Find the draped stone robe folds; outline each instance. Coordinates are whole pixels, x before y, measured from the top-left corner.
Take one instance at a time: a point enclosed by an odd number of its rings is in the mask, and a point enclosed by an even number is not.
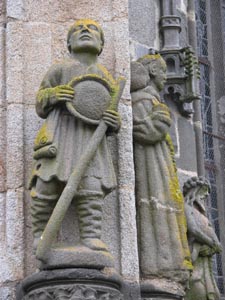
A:
[[[167,107],[161,104],[159,96],[153,88],[149,86],[132,93],[134,133],[135,171],[136,181],[137,221],[138,226],[140,267],[143,278],[151,275],[155,275],[167,277],[176,277],[182,281],[181,274],[191,266],[186,234],[186,223],[184,215],[184,204],[182,195],[179,186],[174,159],[173,146],[169,134],[161,133],[157,124],[154,120],[154,111],[158,106]]]

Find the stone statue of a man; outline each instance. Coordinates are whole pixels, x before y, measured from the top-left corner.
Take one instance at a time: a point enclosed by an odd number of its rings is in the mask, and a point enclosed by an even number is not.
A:
[[[159,54],[149,54],[132,63],[131,68],[131,85],[133,113],[133,125],[136,191],[138,232],[140,265],[142,277],[147,278],[151,276],[155,276],[172,279],[183,282],[187,279],[188,271],[191,267],[190,256],[186,234],[186,223],[184,213],[184,202],[181,191],[179,186],[174,157],[174,152],[172,142],[169,133],[171,122],[170,112],[167,106],[161,102],[159,93],[163,88],[166,78],[166,66],[165,62]]]
[[[97,63],[98,56],[102,51],[104,44],[104,37],[102,29],[98,23],[92,20],[84,19],[75,22],[69,30],[67,40],[67,45],[71,56],[68,60],[52,65],[43,80],[37,95],[36,108],[37,114],[42,118],[46,119],[36,138],[34,148],[34,165],[30,185],[32,201],[31,212],[35,247],[36,247],[57,202],[72,172],[76,167],[81,156],[85,151],[91,138],[97,127],[97,119],[103,118],[108,127],[108,131],[118,131],[120,124],[120,117],[115,111],[107,110],[108,102],[104,102],[110,89],[116,82],[104,67]],[[116,180],[111,157],[105,136],[102,140],[93,158],[89,163],[81,181],[75,197],[79,222],[81,244],[90,249],[107,251],[106,245],[101,241],[102,207],[104,197],[116,187]],[[67,103],[75,103],[78,112],[76,118],[67,108]],[[88,77],[89,81],[87,86],[78,85],[74,86],[70,82],[83,83]]]
[[[210,188],[208,181],[202,177],[192,177],[184,184],[183,191],[185,198],[185,211],[187,220],[188,234],[188,238],[194,270],[190,277],[189,286],[187,290],[185,299],[188,300],[196,299],[201,300],[216,300],[220,299],[220,294],[213,274],[212,265],[212,257],[215,253],[219,253],[222,249],[219,241],[211,224],[206,215],[206,211],[204,203],[208,195]]]

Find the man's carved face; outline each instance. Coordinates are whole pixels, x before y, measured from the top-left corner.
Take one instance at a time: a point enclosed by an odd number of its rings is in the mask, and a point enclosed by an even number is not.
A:
[[[103,46],[102,33],[100,26],[95,22],[91,20],[81,20],[76,22],[72,28],[72,32],[71,32],[69,40],[69,44],[71,52],[77,53],[88,52],[96,54],[100,54],[101,51]]]
[[[166,66],[165,62],[161,59],[157,59],[153,64],[153,65],[150,72],[150,76],[152,75],[154,82],[159,91],[161,91],[164,87],[164,85],[166,82],[167,77],[166,72]]]

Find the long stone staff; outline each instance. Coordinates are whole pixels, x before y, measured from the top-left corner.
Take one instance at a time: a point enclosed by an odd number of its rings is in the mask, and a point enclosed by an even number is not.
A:
[[[104,120],[102,118],[96,130],[90,140],[84,153],[81,157],[77,165],[74,170],[71,174],[67,183],[58,201],[48,222],[38,244],[36,255],[37,258],[42,261],[45,261],[45,257],[52,244],[56,237],[66,213],[75,195],[78,188],[80,182],[85,172],[90,161],[93,157],[105,134],[108,127]],[[108,109],[112,110],[117,111],[119,99],[120,99],[125,85],[125,78],[120,77],[114,93],[110,104]]]

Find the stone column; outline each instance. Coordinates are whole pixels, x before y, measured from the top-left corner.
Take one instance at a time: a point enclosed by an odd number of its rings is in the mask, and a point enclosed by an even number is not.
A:
[[[23,15],[21,10],[11,1],[1,1],[0,8],[1,13],[0,22],[0,120],[0,129],[1,133],[0,146],[0,246],[0,262],[1,266],[0,281],[0,292],[2,299],[14,299],[15,286],[24,276],[24,205],[23,201],[24,189],[23,179],[24,173],[23,146],[23,74],[22,64],[23,58],[23,44],[21,32],[21,26]]]
[[[176,49],[180,49],[179,34],[181,30],[181,21],[180,17],[177,16],[175,12],[175,5],[174,0],[163,0],[162,3],[162,11],[161,24],[161,28],[163,35],[163,42],[164,42],[162,50]]]

